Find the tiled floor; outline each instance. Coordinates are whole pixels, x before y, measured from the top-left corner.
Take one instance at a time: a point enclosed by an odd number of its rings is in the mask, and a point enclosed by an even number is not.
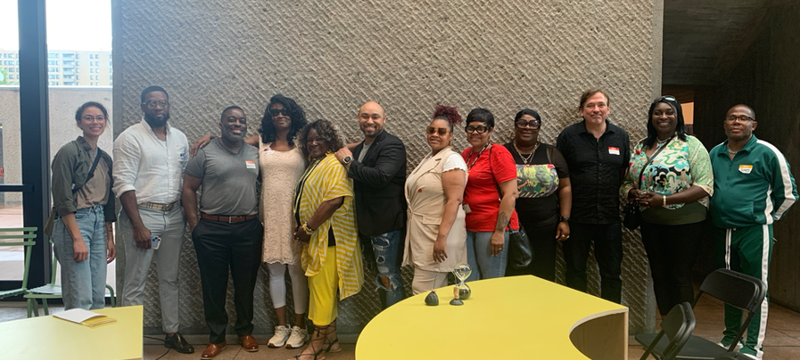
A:
[[[794,312],[773,304],[770,308],[770,313],[764,349],[764,360],[781,360],[800,359],[800,314]],[[723,307],[721,302],[709,297],[703,297],[694,310],[697,322],[694,334],[716,341],[720,339]],[[144,360],[179,360],[198,359],[206,344],[206,336],[199,335],[186,337],[195,347],[195,354],[180,354],[163,347],[163,335],[144,338]],[[220,360],[245,359],[278,360],[291,359],[300,351],[283,349],[270,349],[263,345],[259,352],[249,353],[231,341],[227,348],[215,358]],[[0,322],[26,318],[24,303],[7,303],[0,303]],[[355,338],[342,337],[342,353],[326,354],[327,360],[354,360]],[[629,349],[629,360],[640,359],[644,350],[631,337]],[[268,337],[256,337],[260,344],[266,344]],[[62,311],[64,308],[51,308],[52,312]]]

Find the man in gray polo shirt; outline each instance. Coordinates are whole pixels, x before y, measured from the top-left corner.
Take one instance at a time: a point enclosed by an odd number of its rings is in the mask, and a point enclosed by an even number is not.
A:
[[[259,175],[257,148],[245,144],[243,140],[247,131],[245,112],[237,106],[230,106],[223,111],[220,121],[221,137],[215,139],[190,159],[185,171],[182,198],[197,256],[201,277],[205,318],[210,331],[210,343],[202,354],[201,359],[213,359],[226,345],[225,338],[228,318],[225,306],[228,278],[228,268],[230,267],[235,290],[234,300],[237,316],[235,327],[241,345],[247,351],[258,351],[258,344],[252,336],[253,326],[253,294],[260,262],[263,233],[263,226],[257,217],[258,207],[256,184]],[[202,184],[203,189],[200,201],[200,214],[198,215],[196,192]]]

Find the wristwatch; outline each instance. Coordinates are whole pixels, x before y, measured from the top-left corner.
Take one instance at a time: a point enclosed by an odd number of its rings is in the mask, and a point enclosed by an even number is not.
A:
[[[559,218],[559,222],[569,222],[570,218],[568,217],[560,216]]]
[[[345,165],[349,164],[353,160],[352,156],[348,155],[343,158],[342,163]]]

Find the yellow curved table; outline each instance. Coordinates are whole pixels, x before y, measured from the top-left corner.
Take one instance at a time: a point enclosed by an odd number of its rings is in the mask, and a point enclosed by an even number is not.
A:
[[[143,350],[143,306],[124,307],[99,309],[92,311],[116,318],[116,322],[92,328],[49,316],[37,317],[0,323],[0,358],[17,360],[36,359],[53,359],[98,360],[121,359],[141,359]]]
[[[369,322],[358,338],[355,355],[357,360],[426,359],[561,359],[627,360],[628,322],[628,308],[533,276],[527,275],[469,282],[473,295],[460,306],[449,305],[453,292],[451,286],[437,290],[440,302],[438,306],[428,306],[424,304],[425,293],[408,298],[383,311]]]

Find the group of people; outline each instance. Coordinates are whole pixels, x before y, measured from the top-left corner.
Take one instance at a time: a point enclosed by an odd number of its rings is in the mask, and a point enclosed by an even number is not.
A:
[[[124,130],[114,142],[114,161],[96,145],[109,120],[104,105],[89,101],[78,109],[75,118],[84,135],[62,147],[53,160],[54,246],[61,265],[65,308],[103,308],[106,264],[116,258],[113,232],[115,197],[122,203],[119,219],[126,259],[121,305],[142,305],[147,272],[154,257],[157,264],[165,346],[187,354],[195,351],[178,331],[178,263],[186,223],[191,231],[201,277],[204,311],[211,338],[201,357],[210,360],[226,347],[227,314],[225,306],[229,270],[233,280],[237,318],[234,328],[245,351],[258,351],[260,345],[253,337],[253,296],[259,267],[266,262],[269,274],[269,292],[278,321],[268,347],[304,348],[295,360],[315,359],[324,352],[340,351],[336,329],[338,302],[359,292],[364,284],[364,263],[376,271],[375,283],[384,309],[407,296],[399,270],[404,265],[413,266],[412,294],[447,286],[447,274],[459,263],[468,262],[474,270],[468,281],[529,273],[554,282],[557,243],[563,243],[567,286],[586,292],[586,261],[593,241],[601,278],[601,298],[621,302],[622,232],[619,211],[619,193],[640,206],[642,237],[650,264],[659,312],[664,316],[674,305],[694,298],[690,276],[705,220],[710,213],[719,265],[767,280],[773,222],[783,215],[798,196],[786,159],[773,145],[755,138],[756,116],[751,108],[738,104],[727,112],[723,125],[728,139],[708,153],[698,139],[686,133],[681,106],[673,97],[661,97],[652,102],[646,123],[647,137],[632,147],[627,132],[609,121],[609,96],[600,89],[588,89],[580,98],[579,112],[583,120],[562,130],[554,147],[539,140],[542,118],[535,110],[523,109],[514,116],[514,139],[503,145],[491,142],[496,120],[490,111],[476,107],[463,120],[455,107],[438,105],[424,131],[430,151],[407,176],[404,142],[383,128],[388,118],[382,106],[372,100],[360,106],[356,118],[365,140],[347,145],[334,123],[323,119],[307,121],[303,110],[293,99],[277,94],[269,100],[257,134],[247,137],[247,118],[243,109],[234,105],[223,110],[219,122],[220,135],[204,135],[190,147],[185,134],[169,125],[170,105],[167,90],[154,85],[141,92],[142,121]],[[508,267],[509,233],[525,229],[535,254],[529,267],[521,269]],[[758,319],[751,323],[742,352],[760,358],[767,313],[766,299]],[[726,307],[723,345],[729,346],[741,320],[741,311]],[[463,123],[469,147],[460,152],[452,147],[456,127]],[[294,316],[290,327],[285,276],[290,273]],[[314,324],[315,332],[308,334],[305,317]]]

